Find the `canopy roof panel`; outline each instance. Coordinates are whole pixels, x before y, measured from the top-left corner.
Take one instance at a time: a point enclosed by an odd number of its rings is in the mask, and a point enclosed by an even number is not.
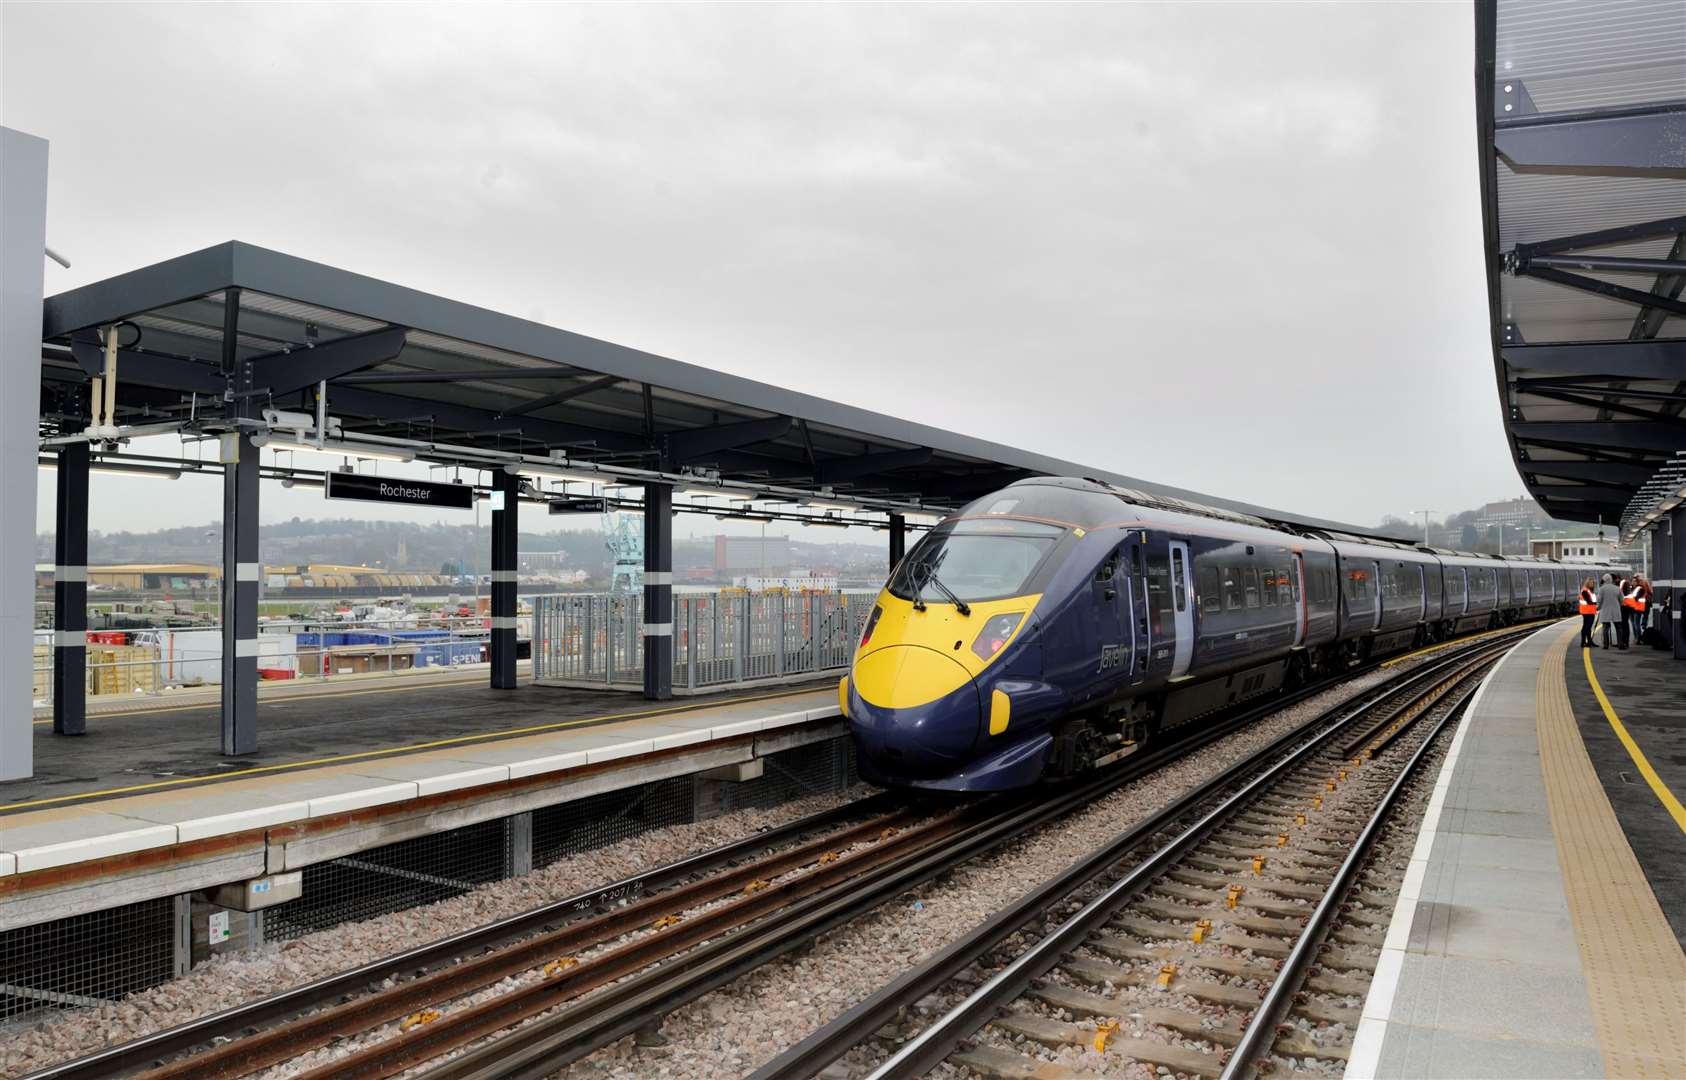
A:
[[[449,446],[557,456],[596,466],[762,483],[887,509],[953,510],[979,495],[1030,475],[1083,476],[1146,492],[1307,527],[1364,532],[1360,527],[1173,488],[745,379],[461,303],[239,242],[229,242],[51,297],[45,304],[43,425],[48,433],[80,431],[87,419],[86,385],[101,363],[99,328],[119,326],[120,419],[126,422],[218,418],[236,425],[270,407],[310,413],[319,383],[325,382],[328,409],[347,433],[420,439]]]
[[[1519,472],[1532,495],[1555,517],[1612,523],[1632,518],[1630,503],[1641,488],[1686,440],[1686,303],[1680,298],[1686,281],[1686,6],[1675,0],[1610,0],[1600,3],[1481,0],[1477,5],[1476,97],[1493,350],[1502,414]]]

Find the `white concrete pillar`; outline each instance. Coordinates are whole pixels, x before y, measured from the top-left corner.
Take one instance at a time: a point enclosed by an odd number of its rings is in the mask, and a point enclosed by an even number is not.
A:
[[[48,142],[9,128],[0,128],[0,383],[8,389],[0,394],[0,488],[14,512],[0,515],[0,781],[32,775],[34,556],[43,286],[46,233]]]

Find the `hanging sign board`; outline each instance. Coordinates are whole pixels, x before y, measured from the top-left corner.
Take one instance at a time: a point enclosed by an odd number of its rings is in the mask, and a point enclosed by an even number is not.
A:
[[[608,500],[604,498],[577,497],[551,500],[548,504],[550,514],[561,514],[582,513],[600,514],[608,512]]]
[[[369,475],[328,472],[324,489],[326,498],[390,504],[400,504],[435,508],[472,509],[474,504],[474,488],[466,484],[392,478]]]

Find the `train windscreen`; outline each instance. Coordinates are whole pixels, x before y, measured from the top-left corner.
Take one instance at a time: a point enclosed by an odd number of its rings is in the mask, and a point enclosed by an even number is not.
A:
[[[1066,530],[1038,522],[1005,519],[994,521],[961,521],[936,527],[901,563],[887,586],[892,595],[905,599],[941,599],[943,591],[929,587],[934,575],[950,593],[967,603],[1023,595],[1029,582]]]

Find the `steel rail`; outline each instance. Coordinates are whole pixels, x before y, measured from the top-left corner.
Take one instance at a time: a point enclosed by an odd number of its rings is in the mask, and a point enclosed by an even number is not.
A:
[[[1384,824],[1394,811],[1405,786],[1416,773],[1434,743],[1447,726],[1463,714],[1476,690],[1477,673],[1464,676],[1462,695],[1428,733],[1387,790],[1341,864],[1313,912],[1225,1064],[1220,1080],[1242,1080],[1263,1067],[1260,1061],[1276,1040],[1276,1023],[1298,989],[1305,972],[1313,960]]]
[[[806,1080],[896,1018],[907,1005],[928,996],[1073,892],[1085,886],[1175,821],[1187,816],[1221,790],[1306,736],[1306,732],[1327,724],[1337,724],[1384,703],[1418,683],[1466,662],[1472,650],[1507,647],[1524,633],[1520,631],[1468,644],[1461,650],[1430,660],[1429,666],[1402,673],[1327,710],[1231,766],[1196,790],[1190,791],[1045,882],[920,965],[898,977],[756,1071],[750,1080]]]
[[[429,1080],[502,1080],[542,1076],[644,1026],[664,1014],[764,964],[806,940],[857,917],[874,906],[969,859],[995,849],[1033,827],[1091,801],[1100,792],[1127,783],[1129,778],[1111,777],[1094,780],[1054,801],[1015,810],[1001,826],[987,826],[974,836],[958,838],[926,859],[914,858],[907,865],[883,869],[884,880],[852,882],[841,896],[829,892],[810,900],[807,911],[795,911],[728,939],[716,941],[694,954],[628,981],[604,994],[577,1003],[556,1014],[517,1029],[426,1073]],[[1386,688],[1373,688],[1330,711],[1347,713],[1342,723],[1455,665],[1462,655],[1392,679]],[[1160,755],[1185,754],[1190,747],[1182,743],[1161,751]],[[1159,766],[1157,761],[1143,761],[1132,778]],[[1269,713],[1283,706],[1276,702],[1254,713]],[[1224,732],[1213,731],[1202,743]]]
[[[818,813],[547,904],[322,978],[28,1074],[23,1080],[92,1080],[147,1066],[224,1037],[243,1037],[252,1028],[281,1022],[316,1006],[369,988],[404,974],[449,963],[486,948],[550,929],[557,920],[575,921],[597,909],[709,871],[733,861],[856,817],[886,811],[900,804],[892,794],[881,793]]]
[[[1027,950],[1023,951],[958,1005],[904,1045],[868,1076],[870,1080],[895,1080],[922,1075],[946,1059],[964,1039],[994,1018],[1006,1003],[1022,995],[1032,982],[1046,974],[1127,902],[1254,797],[1334,743],[1337,737],[1364,713],[1361,709],[1308,739],[1303,745],[1269,766],[1137,865]],[[1442,693],[1457,675],[1431,685],[1396,711],[1402,711],[1420,698]],[[1484,654],[1500,647],[1472,646],[1479,658],[1459,657],[1465,670],[1486,660]],[[1210,796],[1214,790],[1209,783],[1201,786]]]
[[[290,1020],[329,1001],[348,997],[413,971],[425,972],[533,934],[554,930],[557,920],[575,921],[592,910],[690,878],[817,829],[895,805],[895,795],[882,793],[849,805],[833,808],[627,878],[479,927],[173,1027],[29,1074],[24,1080],[89,1080],[158,1065],[189,1050],[232,1038],[246,1040],[263,1028]],[[1269,699],[1158,750],[1128,760],[1126,765],[1102,778],[1109,787],[1128,783],[1173,757],[1206,744],[1259,718],[1376,669],[1380,661],[1370,661],[1295,691]]]

